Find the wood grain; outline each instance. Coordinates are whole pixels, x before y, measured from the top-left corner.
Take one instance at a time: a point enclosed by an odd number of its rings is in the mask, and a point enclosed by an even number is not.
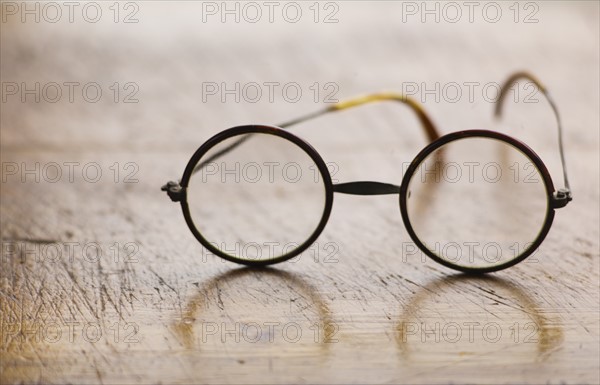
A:
[[[417,17],[402,21],[402,2],[338,2],[337,24],[314,23],[309,3],[299,3],[306,16],[299,22],[221,23],[218,18],[202,22],[202,2],[138,2],[137,24],[115,23],[107,2],[101,22],[24,22],[12,15],[0,25],[1,83],[98,83],[104,92],[100,102],[90,103],[77,94],[72,103],[64,96],[56,103],[10,95],[0,105],[2,180],[0,191],[2,258],[0,274],[0,383],[9,383],[505,383],[600,383],[599,258],[600,198],[599,165],[599,7],[597,2],[538,2],[537,24],[514,23],[509,3],[500,3],[505,14],[500,22],[423,22]],[[469,128],[497,129],[526,141],[546,162],[557,186],[562,185],[553,118],[545,103],[512,103],[502,123],[492,120],[493,105],[477,89],[472,102],[464,95],[458,102],[423,94],[422,85],[502,82],[512,71],[522,69],[535,73],[553,93],[564,120],[566,154],[575,201],[558,211],[551,232],[535,257],[505,271],[478,278],[459,275],[426,258],[407,254],[409,239],[399,215],[397,197],[336,196],[330,221],[315,246],[297,260],[263,270],[244,269],[209,255],[190,234],[179,209],[159,189],[161,185],[180,176],[190,156],[203,141],[227,127],[250,123],[274,124],[323,107],[324,88],[315,103],[311,85],[337,84],[336,99],[385,90],[406,91],[409,83],[422,89],[416,94],[442,133]],[[293,129],[312,144],[326,161],[338,164],[338,181],[369,180],[399,183],[403,168],[427,142],[417,120],[405,106],[387,103],[329,115]],[[298,83],[305,93],[295,104],[276,94],[274,101],[221,101],[219,95],[203,100],[203,83]],[[55,184],[42,169],[55,161],[64,174]],[[122,103],[128,81],[138,86],[137,103]],[[483,220],[484,211],[456,219],[452,226]],[[67,176],[67,162],[77,162],[72,182]],[[110,86],[117,81],[121,92],[117,104]],[[22,175],[23,167],[34,168],[37,161],[40,172]],[[92,182],[94,169],[102,170],[100,181]],[[5,168],[9,164],[19,167],[15,176]],[[83,166],[92,164],[88,175],[82,175]]]

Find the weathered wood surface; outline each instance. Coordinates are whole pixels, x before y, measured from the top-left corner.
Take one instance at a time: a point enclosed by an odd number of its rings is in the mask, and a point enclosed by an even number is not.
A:
[[[417,15],[402,22],[402,3],[338,2],[337,24],[314,23],[309,3],[300,3],[305,15],[300,22],[221,23],[217,18],[202,22],[202,3],[138,2],[137,24],[115,23],[107,2],[101,22],[87,23],[76,13],[74,23],[23,22],[11,16],[0,25],[2,83],[98,82],[105,93],[98,103],[89,103],[76,93],[72,104],[65,95],[56,104],[8,95],[1,105],[1,213],[2,261],[0,273],[0,383],[457,383],[599,383],[599,372],[599,3],[538,2],[537,24],[515,23],[508,3],[501,3],[504,17],[497,23],[483,22],[478,12],[474,23],[420,22]],[[264,271],[244,269],[206,254],[187,229],[179,208],[158,189],[165,181],[179,177],[192,151],[211,135],[233,125],[256,122],[273,124],[322,107],[325,91],[315,104],[310,85],[334,82],[340,87],[334,97],[341,99],[368,92],[405,89],[408,81],[430,89],[453,82],[501,82],[511,71],[525,68],[536,74],[553,93],[564,119],[567,159],[575,200],[565,209],[558,211],[551,232],[534,259],[484,278],[463,277],[430,261],[405,255],[409,238],[403,227],[395,197],[336,196],[332,216],[315,249],[301,258]],[[367,179],[399,183],[403,162],[409,162],[427,142],[407,108],[388,103],[324,117],[295,130],[317,148],[326,161],[337,162],[339,181]],[[512,104],[503,123],[492,121],[492,106],[477,87],[473,100],[426,97],[423,104],[443,133],[465,128],[504,129],[530,144],[550,167],[556,186],[562,186],[554,124],[546,103]],[[264,94],[260,102],[221,102],[217,96],[202,101],[202,83],[297,82],[305,93],[298,103],[287,102],[277,93],[272,104]],[[57,162],[64,175],[56,184],[48,181],[55,174],[22,175],[23,162],[30,168]],[[120,100],[132,90],[122,88],[127,81],[137,83],[139,103],[114,103],[110,85],[120,82]],[[82,178],[81,169],[96,161],[104,175],[94,184]],[[485,215],[484,210],[456,219],[455,227]],[[78,162],[72,183],[65,162]],[[20,167],[15,176],[4,169],[10,163]],[[134,183],[124,183],[128,173],[137,170]],[[331,258],[326,243],[338,246]],[[120,170],[116,183],[113,165],[116,161]],[[532,10],[521,9],[520,20]],[[121,8],[121,19],[132,10]],[[95,244],[103,255],[95,258]]]

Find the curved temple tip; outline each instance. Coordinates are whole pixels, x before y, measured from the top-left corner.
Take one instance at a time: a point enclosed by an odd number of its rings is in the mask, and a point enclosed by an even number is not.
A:
[[[521,79],[525,79],[532,83],[544,94],[547,99],[549,96],[546,88],[535,76],[530,73],[526,71],[518,71],[510,75],[507,79],[502,85],[500,89],[500,93],[496,102],[494,110],[494,118],[500,118],[502,114],[503,109],[504,101],[509,90],[512,86],[516,82]]]

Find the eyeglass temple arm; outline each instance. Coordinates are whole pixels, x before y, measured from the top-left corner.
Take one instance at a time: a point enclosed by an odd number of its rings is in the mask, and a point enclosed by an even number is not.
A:
[[[504,104],[503,103],[512,85],[521,79],[525,79],[536,85],[548,102],[555,116],[558,130],[558,137],[559,151],[562,165],[564,184],[565,188],[557,190],[556,197],[557,198],[564,201],[565,206],[568,201],[572,200],[572,195],[568,178],[564,153],[562,130],[562,124],[556,104],[547,89],[538,79],[528,72],[516,72],[509,77],[504,83],[501,88],[500,94],[496,103],[494,114],[496,118],[501,118]]]
[[[277,125],[279,127],[285,129],[292,126],[318,117],[325,114],[343,110],[374,102],[389,101],[397,101],[408,105],[416,114],[430,142],[432,142],[440,137],[439,133],[429,117],[419,103],[412,99],[401,94],[393,93],[377,93],[358,97],[344,101],[339,102],[323,109]],[[197,165],[192,172],[192,175],[202,169],[207,164],[224,155],[234,149],[248,139],[251,134],[242,137],[204,161]]]
[[[287,128],[291,126],[329,113],[348,109],[369,103],[385,101],[395,101],[406,104],[415,112],[430,142],[432,142],[440,137],[440,136],[435,126],[420,104],[414,100],[401,94],[393,93],[377,93],[357,97],[336,103],[326,108],[277,125],[279,128]]]

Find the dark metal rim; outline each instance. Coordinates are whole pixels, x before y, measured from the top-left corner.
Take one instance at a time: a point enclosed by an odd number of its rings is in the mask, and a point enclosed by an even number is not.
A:
[[[199,147],[188,162],[180,183],[182,190],[181,206],[186,223],[197,240],[206,248],[215,255],[229,261],[249,266],[264,266],[279,263],[290,259],[300,254],[314,243],[325,227],[330,215],[333,203],[333,186],[329,171],[324,161],[315,149],[305,141],[291,133],[275,126],[257,125],[247,125],[234,127],[223,131],[212,137]],[[323,179],[325,187],[325,205],[320,222],[309,238],[296,248],[288,253],[276,258],[261,260],[248,260],[232,256],[215,247],[203,237],[196,227],[191,217],[187,200],[187,188],[195,166],[209,150],[222,141],[235,136],[256,133],[278,136],[290,141],[302,149],[315,163]]]
[[[410,237],[423,253],[437,262],[452,269],[467,273],[485,273],[499,271],[512,266],[522,261],[532,254],[541,244],[547,235],[552,224],[554,216],[553,200],[554,186],[550,175],[545,165],[541,159],[529,146],[517,139],[494,131],[484,130],[464,130],[444,135],[421,150],[410,164],[403,178],[399,195],[401,216]],[[433,152],[442,146],[453,141],[469,138],[478,138],[476,137],[494,139],[505,142],[520,151],[533,162],[535,166],[542,176],[545,185],[547,196],[547,207],[545,221],[533,244],[519,256],[502,264],[479,268],[475,267],[468,267],[455,264],[441,258],[429,250],[419,239],[411,225],[407,210],[407,195],[409,182],[420,164]]]

